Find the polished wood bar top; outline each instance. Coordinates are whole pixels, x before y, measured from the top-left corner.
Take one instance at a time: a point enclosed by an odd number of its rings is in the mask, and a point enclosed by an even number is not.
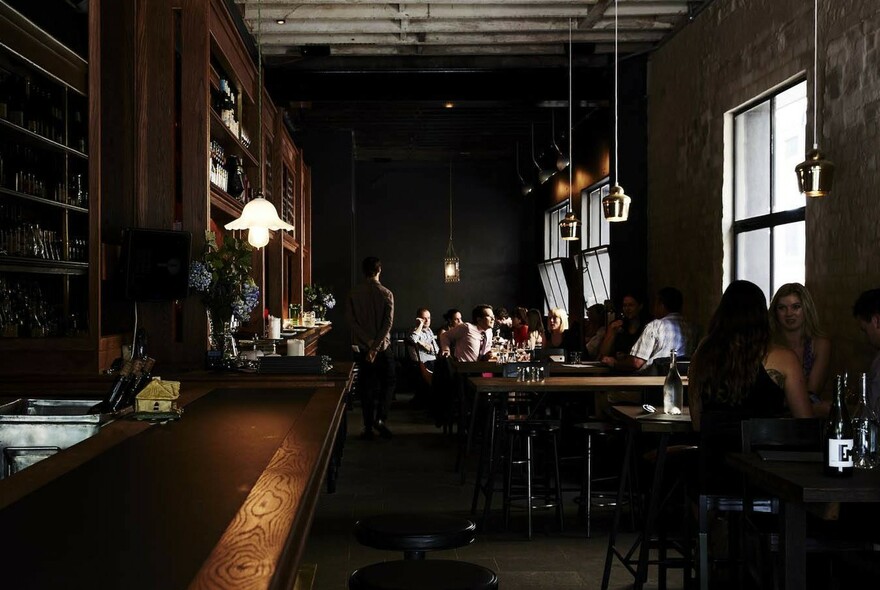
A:
[[[856,469],[852,477],[842,478],[824,476],[822,462],[805,462],[765,460],[755,453],[734,453],[727,455],[728,463],[746,475],[750,482],[762,489],[784,500],[804,503],[825,502],[880,502],[880,471]]]
[[[610,375],[608,376],[550,376],[541,381],[529,382],[519,382],[513,378],[491,377],[470,377],[469,380],[477,392],[537,391],[572,392],[584,391],[621,390],[633,390],[659,388],[663,386],[664,376]],[[687,385],[687,378],[682,377],[683,384]]]
[[[181,420],[160,425],[120,418],[103,427],[98,434],[0,482],[0,524],[7,540],[4,551],[17,566],[3,576],[8,587],[231,588],[291,588],[344,409],[347,375],[340,366],[338,373],[328,376],[208,375],[182,382],[180,401],[185,410]]]

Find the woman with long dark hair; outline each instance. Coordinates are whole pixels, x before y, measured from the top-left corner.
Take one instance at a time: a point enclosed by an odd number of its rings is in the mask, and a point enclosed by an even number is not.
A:
[[[691,419],[696,430],[701,429],[701,414],[707,412],[726,414],[740,420],[752,417],[768,417],[783,415],[787,411],[797,418],[812,417],[813,413],[800,363],[793,351],[772,342],[765,295],[755,283],[740,280],[729,284],[710,322],[708,333],[693,356],[688,373],[688,390]]]

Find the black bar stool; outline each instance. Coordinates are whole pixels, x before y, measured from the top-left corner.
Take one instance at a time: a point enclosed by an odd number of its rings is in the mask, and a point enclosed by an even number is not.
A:
[[[554,421],[523,420],[508,422],[506,426],[508,441],[507,455],[505,459],[505,475],[503,509],[505,528],[508,524],[511,506],[519,502],[524,502],[527,515],[527,531],[528,539],[532,540],[532,509],[537,508],[555,508],[557,518],[560,530],[564,530],[564,507],[562,498],[558,454],[558,443],[559,423]],[[544,485],[535,486],[533,480],[535,443],[538,439],[547,442],[542,449],[545,461]],[[517,466],[524,467],[524,472],[518,481],[514,477],[514,471]],[[547,469],[552,469],[552,474],[545,473]]]
[[[594,437],[606,437],[614,433],[622,433],[622,426],[611,422],[597,419],[581,423],[573,424],[572,428],[583,432],[585,442],[584,455],[582,461],[583,469],[579,494],[575,501],[578,505],[578,520],[585,521],[587,538],[591,538],[591,522],[593,497],[603,498],[607,497],[616,498],[616,490],[602,491],[593,490],[593,482],[609,482],[618,480],[618,475],[598,478],[593,477],[592,454],[592,445]],[[632,478],[630,478],[626,500],[629,504],[632,528],[635,528],[634,521],[634,511]],[[617,499],[611,499],[606,505],[611,506],[615,505]]]
[[[474,541],[476,533],[476,524],[467,518],[432,514],[389,514],[364,518],[357,522],[354,529],[356,539],[363,545],[378,549],[403,551],[405,560],[424,560],[426,551],[445,550],[466,546]]]
[[[409,589],[430,590],[494,590],[498,588],[498,577],[492,570],[472,563],[449,560],[399,560],[373,564],[356,570],[350,576],[348,586],[350,590],[392,590]]]

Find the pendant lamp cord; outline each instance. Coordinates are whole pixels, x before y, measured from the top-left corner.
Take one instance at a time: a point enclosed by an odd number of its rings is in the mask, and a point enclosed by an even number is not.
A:
[[[263,159],[262,114],[263,75],[263,70],[261,50],[262,16],[261,10],[262,6],[262,0],[258,0],[257,47],[258,73],[258,87],[257,89],[258,97],[258,191],[257,195],[262,197],[263,189]]]
[[[569,160],[569,192],[568,211],[572,212],[572,178],[573,158],[572,145],[573,125],[572,121],[573,103],[573,62],[572,25],[572,19],[569,18],[569,108],[569,144],[568,148]]]
[[[618,1],[615,0],[614,37],[614,146],[615,156],[614,160],[615,172],[615,185],[619,185],[618,149],[618,93],[618,5]]]
[[[449,233],[450,249],[452,244],[453,236],[453,212],[452,189],[452,164],[450,161],[449,168]]]
[[[814,67],[813,90],[814,95],[813,104],[813,149],[818,149],[817,118],[817,108],[818,68],[817,64],[818,60],[818,0],[814,0]]]

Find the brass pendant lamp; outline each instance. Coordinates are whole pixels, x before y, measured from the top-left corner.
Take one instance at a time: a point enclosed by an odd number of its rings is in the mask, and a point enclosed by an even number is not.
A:
[[[244,207],[240,216],[223,227],[229,230],[248,230],[248,242],[254,247],[259,249],[267,245],[270,239],[269,230],[295,230],[294,226],[285,222],[280,218],[274,205],[263,196],[263,184],[262,164],[263,160],[262,111],[263,77],[263,70],[261,48],[261,13],[262,1],[258,5],[257,42],[258,80],[258,131],[257,135],[258,143],[258,184],[257,197],[248,202]]]
[[[449,168],[449,240],[444,261],[444,279],[446,283],[456,283],[460,282],[460,261],[454,250],[453,243],[453,218],[452,185],[452,164],[450,161]]]
[[[631,198],[624,193],[623,189],[619,184],[618,145],[618,116],[619,102],[618,93],[619,89],[618,74],[618,2],[615,0],[614,41],[614,149],[615,153],[614,162],[615,172],[614,176],[615,182],[608,195],[602,199],[603,215],[608,222],[619,222],[628,220]]]
[[[581,223],[572,209],[573,176],[572,174],[573,164],[569,164],[569,187],[568,210],[563,220],[559,222],[560,234],[561,239],[567,241],[575,241],[580,239],[580,233]],[[573,111],[573,67],[572,20],[570,17],[569,22],[569,95],[568,99],[569,113],[569,158],[573,157],[572,147],[573,125],[573,119],[572,115]]]
[[[818,126],[817,122],[818,112],[817,105],[818,89],[818,0],[814,0],[814,18],[813,103],[813,147],[806,152],[805,160],[796,166],[795,171],[797,175],[799,191],[807,197],[824,197],[829,195],[832,188],[835,165],[830,161],[825,159],[818,146]]]

